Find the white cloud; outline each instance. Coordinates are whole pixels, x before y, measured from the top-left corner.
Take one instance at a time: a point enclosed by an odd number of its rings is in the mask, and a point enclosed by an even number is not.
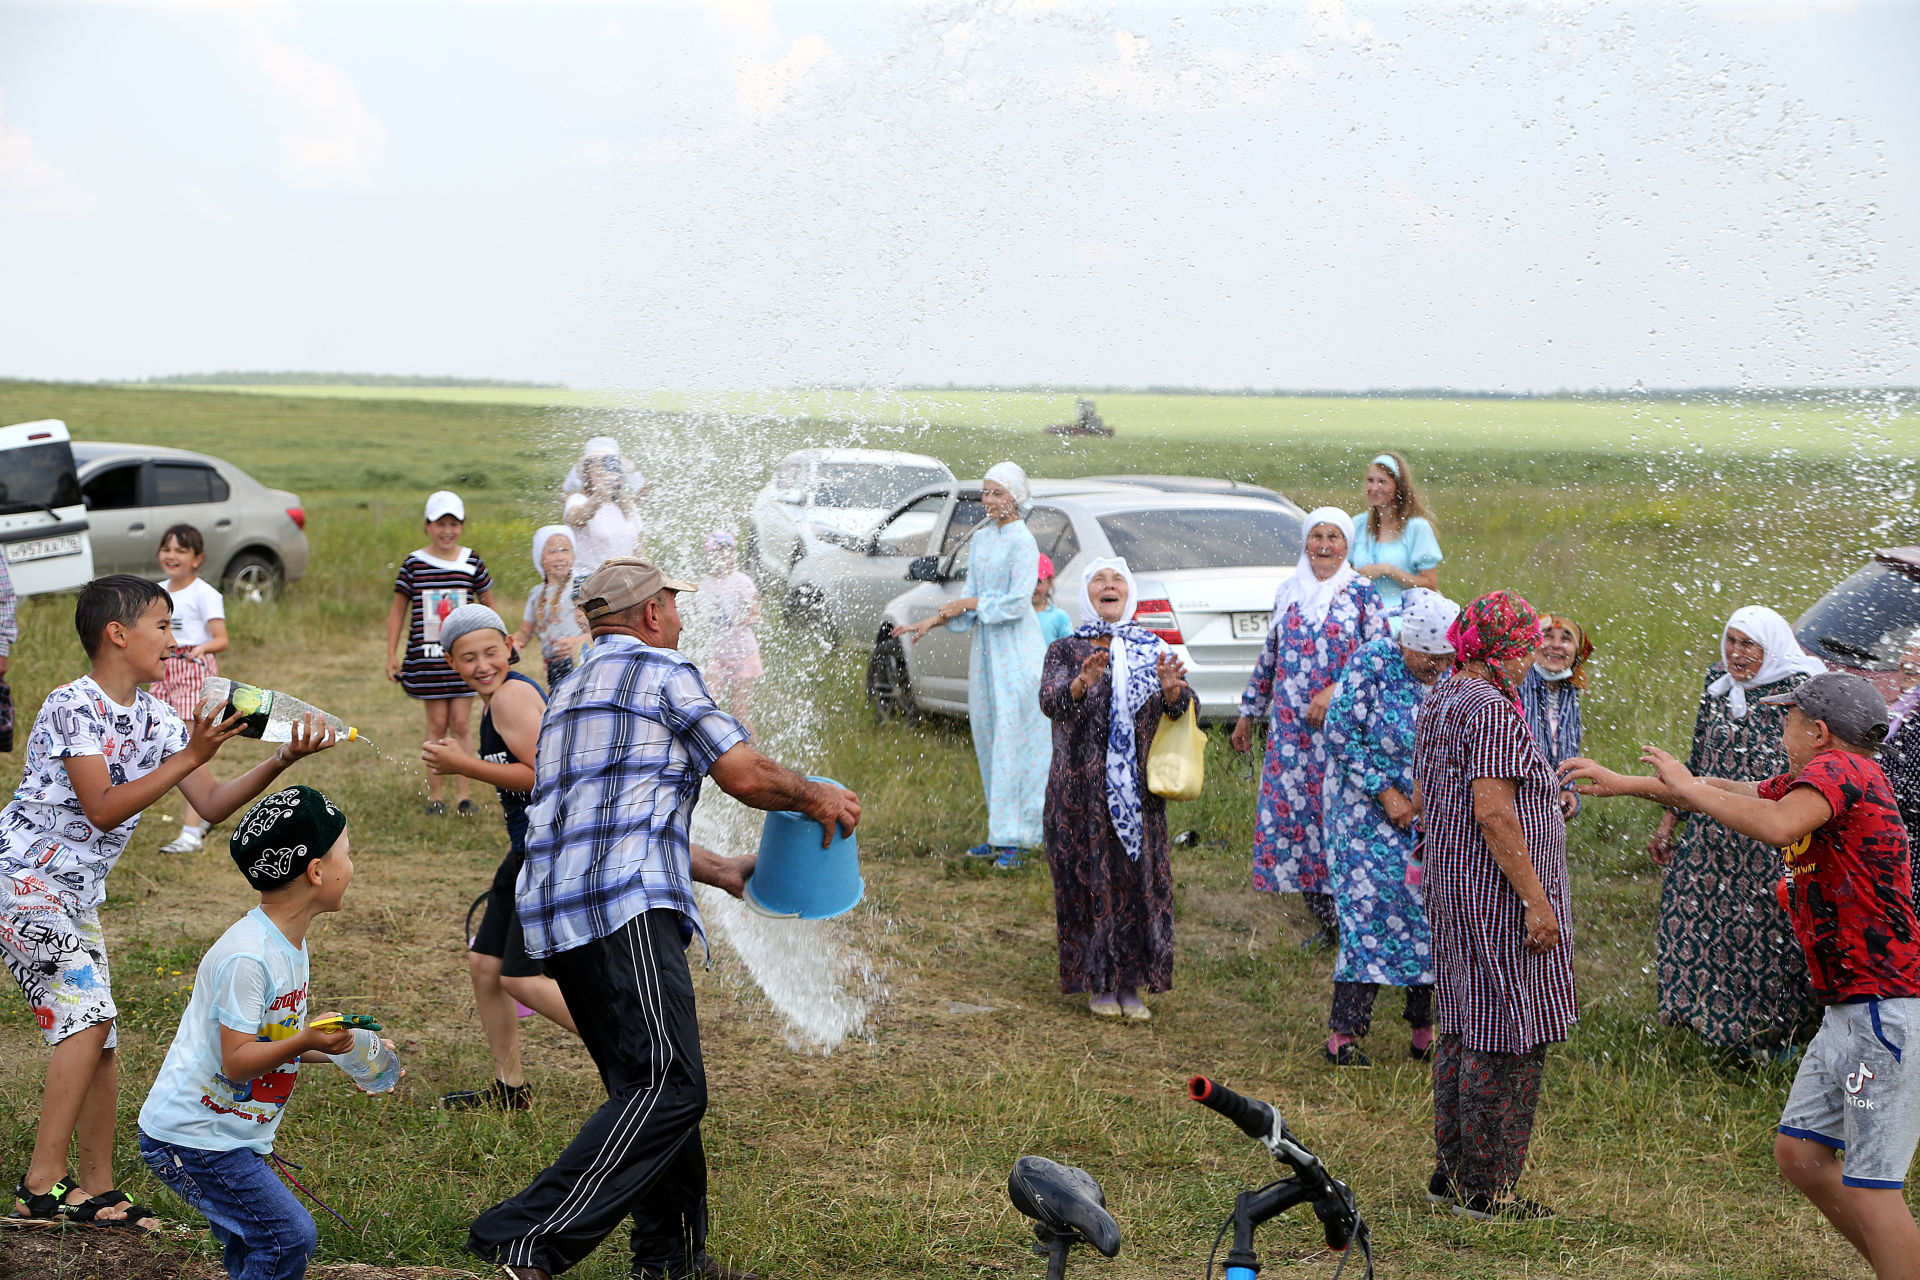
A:
[[[91,198],[66,175],[50,163],[33,139],[24,129],[5,123],[4,101],[0,99],[0,202],[37,212],[72,212],[91,206]]]
[[[785,112],[793,97],[812,76],[837,71],[843,59],[820,34],[806,34],[793,39],[784,55],[773,61],[768,56],[780,47],[781,34],[770,3],[765,0],[704,0],[709,17],[742,48],[734,59],[740,114],[750,122],[764,122]]]
[[[314,188],[365,186],[371,179],[371,170],[385,142],[385,127],[363,104],[352,82],[338,67],[315,58],[298,48],[256,29],[248,46],[256,68],[271,89],[281,174],[295,186]]]

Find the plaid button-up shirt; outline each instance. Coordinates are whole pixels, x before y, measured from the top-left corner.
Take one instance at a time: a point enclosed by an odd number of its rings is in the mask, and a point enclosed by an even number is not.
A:
[[[696,667],[677,652],[653,648],[629,636],[597,636],[583,663],[556,689],[542,721],[524,864],[515,892],[527,952],[537,958],[576,948],[610,934],[648,909],[669,908],[683,913],[689,929],[706,936],[691,889],[689,823],[704,777],[721,754],[748,737],[740,725],[714,704]]]

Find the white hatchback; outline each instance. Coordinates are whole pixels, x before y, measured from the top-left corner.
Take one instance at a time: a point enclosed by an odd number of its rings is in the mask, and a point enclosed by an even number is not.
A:
[[[750,509],[748,543],[743,560],[748,570],[783,583],[793,567],[824,542],[838,545],[860,540],[910,495],[927,486],[954,482],[952,470],[935,458],[906,452],[857,449],[807,449],[790,454],[778,465],[770,482],[758,492]]]
[[[0,427],[0,542],[16,594],[25,596],[77,589],[95,575],[88,517],[67,427],[55,419]]]

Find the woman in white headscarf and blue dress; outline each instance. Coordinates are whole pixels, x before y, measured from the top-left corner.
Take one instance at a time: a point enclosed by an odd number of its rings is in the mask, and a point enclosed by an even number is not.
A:
[[[1278,588],[1266,643],[1241,699],[1240,716],[1232,735],[1233,749],[1244,754],[1251,749],[1253,722],[1264,717],[1269,731],[1261,776],[1252,860],[1252,883],[1258,891],[1300,893],[1322,928],[1305,946],[1334,946],[1338,928],[1323,840],[1322,790],[1328,765],[1321,725],[1343,667],[1362,644],[1389,635],[1387,611],[1374,585],[1347,561],[1355,525],[1339,507],[1321,507],[1302,518],[1302,552],[1294,572]]]
[[[1052,749],[1043,821],[1055,896],[1061,992],[1087,994],[1093,1014],[1147,1019],[1151,1014],[1140,995],[1170,990],[1174,952],[1174,914],[1165,801],[1145,787],[1145,762],[1162,715],[1183,715],[1195,697],[1184,682],[1184,667],[1167,643],[1132,621],[1139,595],[1125,559],[1101,557],[1086,567],[1082,584],[1082,627],[1048,647],[1038,703],[1052,722]]]
[[[1413,758],[1417,718],[1430,688],[1453,667],[1454,648],[1447,633],[1460,611],[1458,605],[1433,591],[1416,587],[1403,594],[1398,638],[1375,639],[1358,648],[1340,678],[1323,727],[1331,765],[1326,784],[1325,839],[1340,934],[1325,1058],[1339,1066],[1371,1065],[1356,1042],[1368,1034],[1378,986],[1406,987],[1404,1017],[1410,1028],[1409,1056],[1422,1061],[1431,1055],[1435,972],[1432,939],[1419,887],[1409,883],[1408,868],[1418,841]]]
[[[988,809],[988,841],[967,851],[974,856],[992,856],[1001,868],[1019,867],[1022,851],[1042,844],[1041,816],[1049,761],[1049,729],[1036,697],[1046,645],[1032,602],[1039,576],[1039,549],[1023,518],[1032,505],[1026,472],[1010,461],[988,469],[981,490],[987,517],[972,534],[963,597],[949,601],[928,618],[893,633],[917,641],[939,624],[961,633],[972,631],[968,693],[969,719]]]

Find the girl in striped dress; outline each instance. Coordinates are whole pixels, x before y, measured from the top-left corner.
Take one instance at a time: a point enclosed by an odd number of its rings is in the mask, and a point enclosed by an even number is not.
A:
[[[430,545],[410,553],[400,566],[395,583],[395,601],[388,620],[388,676],[425,707],[427,742],[453,738],[464,747],[470,730],[472,691],[446,662],[439,639],[440,623],[462,605],[476,601],[493,608],[490,574],[478,554],[459,544],[464,528],[464,504],[457,494],[442,490],[430,495],[425,508],[425,529]],[[429,772],[427,814],[444,815],[444,776]],[[469,778],[456,776],[457,812],[464,816],[475,814]],[[403,629],[406,641],[404,656],[399,650]]]

